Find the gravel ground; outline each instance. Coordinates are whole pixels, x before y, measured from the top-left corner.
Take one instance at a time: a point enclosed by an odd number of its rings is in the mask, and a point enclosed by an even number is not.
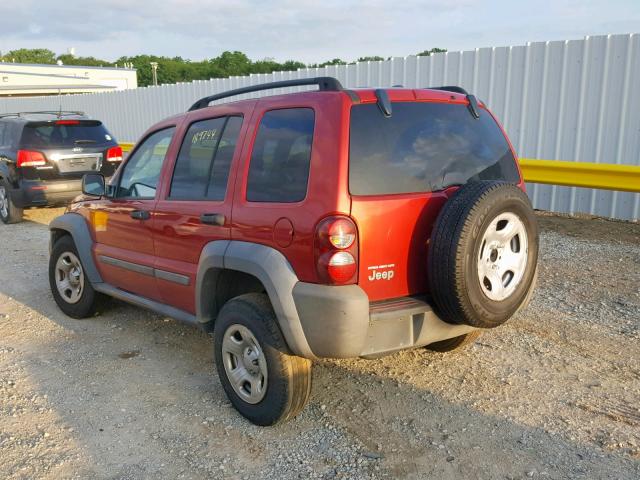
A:
[[[344,478],[629,479],[640,479],[640,224],[541,216],[542,244],[538,290],[529,308],[503,327],[484,335],[476,344],[461,353],[437,354],[418,349],[375,360],[322,361],[315,364],[312,400],[302,414],[290,423],[272,428],[256,428],[236,414],[227,401],[212,366],[212,339],[195,329],[115,301],[94,319],[78,321],[63,316],[52,301],[47,280],[47,230],[45,224],[61,210],[28,211],[25,223],[0,228],[0,478],[216,478],[243,479]]]

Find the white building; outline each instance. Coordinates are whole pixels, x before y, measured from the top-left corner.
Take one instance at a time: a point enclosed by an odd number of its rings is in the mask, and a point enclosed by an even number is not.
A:
[[[0,62],[0,96],[33,96],[103,92],[137,88],[137,77],[136,70],[127,68],[96,67],[34,64],[23,64]]]

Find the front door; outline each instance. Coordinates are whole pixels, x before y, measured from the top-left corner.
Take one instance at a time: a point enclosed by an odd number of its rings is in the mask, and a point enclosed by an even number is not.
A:
[[[95,234],[94,254],[100,273],[104,281],[123,290],[151,299],[160,300],[154,273],[153,211],[156,201],[156,192],[163,164],[176,127],[168,127],[149,134],[131,154],[117,180],[109,197],[94,204],[91,213],[91,224]]]

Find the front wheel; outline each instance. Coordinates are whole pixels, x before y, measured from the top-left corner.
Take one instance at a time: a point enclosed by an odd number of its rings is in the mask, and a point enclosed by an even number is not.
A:
[[[73,239],[66,234],[54,244],[49,261],[49,278],[51,291],[58,306],[65,314],[73,318],[80,319],[92,316],[95,312],[101,295],[95,291],[86,276],[75,245]]]
[[[215,326],[214,354],[217,370],[223,387],[230,401],[241,414],[253,423],[262,426],[274,425],[292,418],[302,410],[309,398],[311,387],[311,362],[306,359],[290,354],[276,320],[275,314],[267,296],[253,293],[239,296],[226,303],[219,313]]]

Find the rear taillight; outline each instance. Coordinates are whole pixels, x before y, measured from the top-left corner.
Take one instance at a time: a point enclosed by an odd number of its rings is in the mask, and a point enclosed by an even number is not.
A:
[[[18,150],[17,154],[17,158],[16,167],[33,167],[42,166],[46,165],[46,160],[44,156],[41,152],[26,150]]]
[[[123,159],[123,152],[121,147],[119,146],[115,146],[117,147],[112,147],[108,149],[107,154],[107,161],[112,162],[121,162]]]
[[[340,285],[356,283],[357,279],[358,262],[357,227],[350,218],[343,216],[333,216],[324,219],[318,225],[316,231],[315,250],[317,270],[321,281],[333,285]]]

